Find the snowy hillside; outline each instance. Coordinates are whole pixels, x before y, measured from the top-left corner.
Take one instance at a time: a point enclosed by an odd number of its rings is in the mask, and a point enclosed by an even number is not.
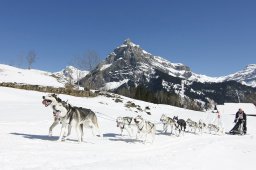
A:
[[[100,96],[93,98],[86,98],[74,97],[66,95],[59,95],[60,98],[76,106],[89,108],[93,110],[98,117],[101,130],[104,136],[103,139],[93,137],[90,131],[85,131],[85,142],[78,144],[75,129],[73,129],[70,139],[65,142],[56,142],[60,131],[60,124],[55,128],[52,137],[48,137],[48,129],[53,120],[51,109],[42,105],[42,97],[45,93],[0,87],[0,92],[1,96],[0,101],[1,105],[0,110],[0,133],[1,137],[0,144],[0,164],[1,170],[19,170],[23,169],[52,170],[59,169],[64,170],[101,169],[123,169],[132,170],[153,169],[164,170],[168,169],[177,170],[186,170],[190,169],[205,170],[214,170],[218,169],[239,170],[243,169],[250,170],[255,169],[254,161],[256,153],[256,117],[248,117],[248,135],[242,136],[218,135],[214,135],[207,133],[200,134],[186,133],[179,137],[170,134],[170,131],[166,134],[161,133],[162,126],[159,122],[160,117],[163,113],[171,117],[177,115],[181,118],[185,119],[190,118],[196,121],[200,119],[207,123],[213,122],[216,118],[216,113],[196,112],[166,105],[159,105],[135,100],[120,96],[119,99],[123,102],[115,102],[115,98],[110,97]],[[121,130],[116,127],[115,118],[118,116],[136,116],[138,113],[146,119],[156,123],[157,133],[153,144],[144,144],[128,137],[126,132],[124,137],[119,136]],[[234,124],[233,123],[234,115],[222,114],[220,121],[226,131],[230,130]],[[135,108],[128,108],[124,106],[129,101],[141,106],[142,112]],[[144,110],[147,107],[151,114],[150,116]]]
[[[68,81],[75,82],[77,81],[77,76],[84,77],[87,73],[88,75],[88,71],[81,71],[78,69],[72,66],[68,66],[64,69],[58,72],[52,73],[49,72],[32,69],[31,70],[18,68],[11,66],[0,64],[0,82],[13,82],[26,84],[35,85],[49,86],[58,87],[64,87],[65,83],[70,82]]]
[[[6,65],[0,64],[0,82],[12,82],[28,84],[33,85],[51,86],[56,87],[62,87],[64,86],[62,83],[58,82],[56,78],[52,76],[53,75],[49,72],[42,71],[38,70],[31,69],[31,70],[26,69],[22,69]]]
[[[249,86],[256,87],[256,64],[251,64],[247,66],[242,70],[230,75],[226,76],[225,76],[222,78],[226,81],[230,80],[234,80],[239,82],[243,84],[245,84]]]

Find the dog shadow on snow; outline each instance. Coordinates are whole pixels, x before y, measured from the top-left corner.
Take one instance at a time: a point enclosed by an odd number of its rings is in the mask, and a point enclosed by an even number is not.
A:
[[[47,141],[56,141],[60,138],[57,136],[40,135],[30,134],[23,133],[11,132],[13,133],[9,133],[9,134],[23,137],[24,138],[35,140],[36,139]],[[129,136],[121,136],[120,134],[110,133],[106,133],[102,135],[104,136],[103,137],[107,139],[107,140],[114,141],[120,141],[128,143],[132,143],[141,142],[141,140],[133,139],[127,137]],[[76,141],[78,140],[67,139],[67,141]]]
[[[121,136],[120,134],[112,133],[107,133],[102,136],[105,138],[106,138],[111,141],[119,141],[128,143],[132,143],[141,142],[140,140],[128,138],[128,136]]]
[[[156,133],[156,135],[169,136],[175,136],[175,133],[173,132],[162,132],[161,130],[157,130]]]
[[[32,134],[20,133],[15,132],[11,133],[8,133],[12,135],[22,136],[23,138],[32,139],[36,139],[51,141],[56,141],[60,138],[58,136],[54,136],[42,135],[36,135]],[[74,140],[68,139],[66,139],[72,141]]]

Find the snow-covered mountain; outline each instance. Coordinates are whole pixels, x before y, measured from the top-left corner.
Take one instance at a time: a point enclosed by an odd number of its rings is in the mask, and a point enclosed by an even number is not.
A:
[[[219,78],[224,80],[222,81],[228,81],[233,80],[249,86],[256,87],[256,64],[251,64],[247,66],[244,69],[233,74],[231,74],[227,76],[226,76]]]
[[[21,69],[5,65],[0,64],[0,82],[13,82],[37,85],[62,87],[68,82],[75,82],[79,79],[83,86],[95,89],[110,90],[120,94],[139,99],[152,101],[161,103],[181,105],[178,98],[186,98],[191,100],[198,101],[203,105],[211,100],[218,103],[229,102],[237,102],[237,93],[243,102],[251,102],[255,103],[256,89],[250,87],[255,87],[256,81],[256,64],[252,64],[248,66],[243,70],[227,76],[219,77],[211,77],[199,74],[193,73],[189,67],[180,63],[173,63],[158,56],[154,56],[129,40],[126,40],[123,44],[117,47],[105,60],[89,73],[86,71],[81,71],[71,66],[68,66],[59,72],[52,73],[36,70]],[[168,103],[171,101],[175,103]],[[164,97],[158,98],[164,95]]]
[[[216,83],[233,80],[244,84],[249,86],[256,87],[256,64],[249,65],[243,70],[230,75],[219,77],[212,77],[200,74],[195,73],[191,71],[190,67],[180,63],[173,63],[161,57],[152,55],[152,54],[144,50],[137,45],[130,41],[132,40],[126,39],[123,44],[119,46],[111,53],[108,56],[98,67],[91,72],[83,82],[86,86],[87,82],[94,85],[94,88],[100,88],[109,90],[114,89],[131,80],[136,84],[138,84],[143,81],[143,82],[148,81],[153,77],[156,70],[160,71],[171,76],[191,81],[204,82],[214,82]],[[90,76],[93,75],[94,77]],[[93,81],[94,83],[90,82]]]
[[[140,98],[141,99],[146,98],[148,91],[155,93],[153,97],[149,100],[159,100],[155,97],[158,97],[160,92],[167,92],[171,95],[178,95],[175,100],[178,100],[179,96],[185,96],[193,100],[197,100],[206,102],[210,99],[218,103],[221,102],[236,102],[237,98],[236,91],[239,91],[245,100],[247,98],[245,94],[255,93],[256,89],[251,88],[243,85],[240,82],[247,85],[255,85],[256,77],[255,65],[251,65],[246,68],[248,68],[232,75],[221,77],[211,77],[195,73],[186,65],[179,63],[173,63],[161,57],[152,55],[152,54],[144,50],[138,45],[135,44],[128,39],[123,44],[119,46],[110,53],[104,61],[100,64],[85,77],[80,82],[85,86],[91,88],[108,90],[127,95],[130,97]],[[222,99],[217,96],[224,96]]]
[[[64,69],[58,72],[53,73],[49,72],[32,69],[28,70],[29,69],[25,69],[17,68],[12,66],[1,64],[0,65],[0,83],[3,82],[20,83],[32,85],[50,86],[57,87],[64,87],[65,84],[70,81],[72,82],[76,82],[77,80],[77,75],[80,75],[80,77],[84,77],[88,72],[89,71],[81,71],[76,68],[72,66],[68,66]]]
[[[178,63],[172,63],[158,56],[154,56],[144,50],[138,45],[135,44],[128,39],[122,45],[118,47],[100,64],[82,81],[85,85],[89,84],[93,84],[93,88],[100,88],[110,90],[130,81],[137,85],[142,83],[149,82],[154,75],[156,70],[160,70],[165,73],[172,76],[181,78],[186,79],[193,77],[200,77],[199,75],[193,74],[188,66]]]
[[[82,71],[78,69],[75,67],[71,66],[67,66],[66,68],[58,72],[51,73],[54,75],[57,77],[58,77],[58,81],[64,84],[68,82],[74,83],[76,82],[87,75],[90,72],[88,71]]]

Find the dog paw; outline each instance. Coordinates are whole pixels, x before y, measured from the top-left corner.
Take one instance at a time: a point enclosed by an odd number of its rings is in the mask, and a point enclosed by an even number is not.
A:
[[[64,140],[62,139],[58,139],[57,142],[62,142]]]

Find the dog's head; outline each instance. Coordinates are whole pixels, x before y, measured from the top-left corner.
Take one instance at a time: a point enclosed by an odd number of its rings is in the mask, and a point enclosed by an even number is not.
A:
[[[56,94],[49,94],[45,96],[42,96],[43,99],[42,104],[46,105],[44,106],[47,107],[50,105],[52,105],[52,106],[57,104],[60,100],[57,96]]]
[[[189,117],[186,121],[186,123],[190,124],[192,121]]]
[[[163,114],[160,119],[161,122],[163,123],[167,123],[168,121],[168,119],[166,115],[164,114]]]
[[[116,120],[117,126],[118,128],[121,124],[125,124],[124,123],[123,117],[117,117]]]
[[[139,115],[135,117],[134,120],[135,123],[138,124],[142,123],[144,119],[143,119],[141,115]]]
[[[178,120],[178,116],[174,116],[173,119],[177,121]]]
[[[53,106],[53,110],[55,117],[60,118],[65,117],[68,112],[68,110],[70,106],[68,103],[64,102],[60,102],[54,105]]]

